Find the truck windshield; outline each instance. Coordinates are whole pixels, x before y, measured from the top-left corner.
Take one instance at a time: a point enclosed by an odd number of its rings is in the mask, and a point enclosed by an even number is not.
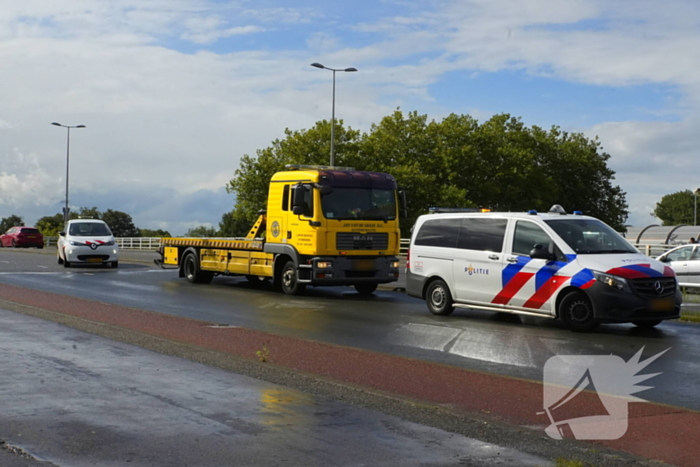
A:
[[[333,192],[322,195],[322,208],[324,215],[327,219],[335,219],[344,220],[353,219],[376,220],[396,220],[396,203],[394,190],[370,188],[333,188]]]
[[[638,251],[615,231],[604,223],[596,219],[562,219],[560,220],[546,220],[545,222],[578,254],[638,253]]]

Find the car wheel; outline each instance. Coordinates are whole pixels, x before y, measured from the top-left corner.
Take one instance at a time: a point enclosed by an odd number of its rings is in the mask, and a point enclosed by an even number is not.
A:
[[[447,285],[443,280],[437,279],[430,283],[426,291],[426,301],[428,308],[432,314],[443,316],[449,315],[454,311],[453,302],[450,291]]]
[[[118,261],[113,261],[115,262],[110,263],[111,268],[115,269],[118,268],[118,263],[119,265]]]
[[[370,295],[374,292],[375,292],[377,288],[377,284],[365,283],[361,283],[363,284],[355,284],[354,286],[357,292],[362,295]]]
[[[633,324],[638,327],[642,329],[650,329],[656,326],[662,322],[662,320],[650,320],[648,321],[633,321]]]
[[[184,276],[192,283],[209,283],[213,278],[213,273],[206,271],[201,271],[198,262],[197,254],[195,251],[191,251],[186,254],[182,264]]]
[[[12,248],[16,248],[17,247],[16,242],[15,240],[12,240]]]
[[[592,304],[586,295],[581,292],[576,291],[568,294],[560,302],[558,311],[559,317],[562,321],[571,331],[578,332],[586,332],[591,331],[596,328],[599,324],[595,318]]]
[[[44,245],[40,245],[39,244],[38,249],[43,249],[44,247]]]
[[[281,288],[284,293],[290,295],[296,295],[302,293],[305,289],[305,284],[299,284],[298,279],[297,271],[293,261],[288,261],[283,268],[281,278]]]
[[[60,265],[62,265],[64,262],[62,258],[61,258],[59,253],[57,253],[57,263]]]

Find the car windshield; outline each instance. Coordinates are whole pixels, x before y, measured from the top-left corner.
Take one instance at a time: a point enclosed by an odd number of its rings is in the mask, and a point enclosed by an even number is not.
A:
[[[79,223],[71,223],[69,230],[69,235],[76,236],[108,236],[112,235],[112,233],[106,224],[94,222],[83,222]]]
[[[638,251],[616,232],[606,224],[596,219],[568,219],[555,220],[553,219],[544,221],[578,254],[638,253]]]
[[[391,220],[396,219],[396,203],[394,190],[370,188],[333,188],[333,192],[322,195],[322,207],[324,216],[329,219],[345,220],[350,219],[377,220]]]

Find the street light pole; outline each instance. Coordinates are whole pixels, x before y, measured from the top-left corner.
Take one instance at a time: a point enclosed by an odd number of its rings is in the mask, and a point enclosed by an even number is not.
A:
[[[332,112],[331,131],[330,154],[330,167],[334,166],[334,138],[335,116],[335,97],[336,75],[335,77],[337,71],[348,72],[355,72],[359,71],[356,68],[352,67],[341,69],[337,69],[326,67],[319,63],[315,62],[310,65],[317,68],[329,70],[333,72],[333,82],[332,105]]]
[[[64,218],[64,228],[68,221],[69,213],[69,162],[70,140],[70,132],[71,128],[86,128],[86,125],[79,125],[73,126],[67,125],[63,125],[57,122],[52,122],[52,125],[67,128],[67,138],[66,161],[66,178],[65,201],[65,205],[63,210]]]

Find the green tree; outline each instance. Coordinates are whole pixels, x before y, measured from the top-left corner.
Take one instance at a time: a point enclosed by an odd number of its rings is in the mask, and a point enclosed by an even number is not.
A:
[[[693,225],[694,219],[694,203],[695,201],[693,192],[689,190],[682,191],[669,194],[663,196],[660,201],[656,203],[656,206],[652,215],[661,220],[664,226],[679,225]]]
[[[173,237],[168,231],[161,229],[153,230],[151,229],[139,228],[140,236],[143,237],[152,238],[161,237],[159,238],[168,237]]]
[[[416,112],[404,113],[397,109],[363,134],[351,129],[344,129],[341,122],[338,128],[337,165],[390,173],[407,192],[408,216],[400,223],[405,233],[413,224],[416,217],[432,206],[461,207],[481,207],[504,211],[547,210],[554,204],[561,204],[569,211],[578,210],[601,219],[622,232],[628,214],[625,193],[613,183],[615,174],[607,165],[610,155],[603,152],[599,141],[586,138],[583,134],[564,132],[554,125],[549,131],[535,126],[529,128],[519,119],[506,114],[497,115],[481,124],[470,116],[452,114],[437,123]],[[243,235],[256,218],[258,209],[264,208],[271,176],[289,163],[325,164],[328,156],[329,126],[324,120],[309,130],[295,131],[285,130],[286,138],[274,141],[270,147],[257,151],[256,157],[244,155],[234,177],[227,186],[227,190],[237,196],[235,210],[222,216],[221,229],[227,235]]]
[[[13,227],[18,226],[24,226],[24,222],[21,216],[13,214],[0,220],[0,234],[4,234],[8,230]]]
[[[102,214],[101,218],[111,229],[115,237],[139,237],[140,235],[139,229],[134,224],[132,218],[129,214],[119,211],[109,209]]]
[[[53,237],[57,237],[64,227],[63,217],[63,213],[58,213],[52,216],[44,216],[37,220],[35,226],[44,236]]]
[[[81,207],[78,214],[79,218],[90,219],[101,219],[102,213],[95,207],[87,208],[89,207]]]
[[[197,237],[195,238],[204,237],[217,237],[218,235],[217,229],[215,227],[199,226],[190,229],[186,232],[185,237]]]

